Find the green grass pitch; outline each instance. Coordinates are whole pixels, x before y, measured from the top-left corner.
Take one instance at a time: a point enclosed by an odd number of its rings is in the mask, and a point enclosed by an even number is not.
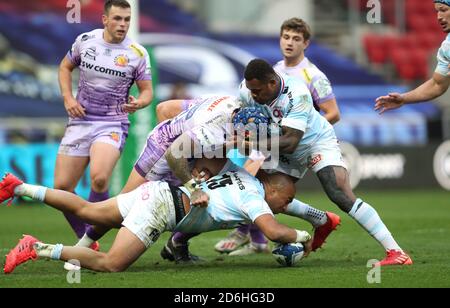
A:
[[[160,258],[159,252],[170,234],[166,233],[143,256],[124,273],[106,274],[82,270],[80,284],[69,284],[66,279],[66,273],[61,262],[42,260],[27,263],[18,267],[12,275],[1,275],[0,288],[11,287],[160,287],[228,288],[251,287],[249,288],[311,287],[450,287],[450,193],[438,190],[432,191],[387,191],[360,192],[357,194],[375,207],[402,247],[409,252],[414,262],[414,266],[383,268],[380,274],[381,282],[369,284],[367,280],[369,270],[366,266],[369,259],[381,259],[384,255],[382,248],[354,222],[328,201],[323,193],[303,193],[300,199],[322,209],[331,210],[341,215],[343,221],[337,232],[332,234],[324,248],[304,259],[295,268],[281,268],[270,254],[241,257],[230,257],[216,253],[212,246],[220,239],[227,234],[227,230],[207,233],[199,236],[191,241],[191,251],[205,258],[207,263],[192,266],[176,265]],[[9,208],[5,206],[0,206],[0,252],[3,256],[15,245],[22,234],[32,234],[44,242],[70,244],[74,243],[74,237],[61,213],[51,208],[40,205],[21,204]],[[310,230],[310,226],[306,223],[294,218],[278,215],[279,220],[296,228]],[[112,231],[101,242],[103,252],[111,246],[116,232]]]

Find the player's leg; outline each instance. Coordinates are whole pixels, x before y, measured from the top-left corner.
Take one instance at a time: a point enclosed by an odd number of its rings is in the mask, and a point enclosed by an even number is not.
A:
[[[314,235],[312,245],[312,250],[315,251],[323,245],[328,237],[337,227],[340,223],[340,216],[330,212],[325,212],[316,208],[297,199],[294,199],[288,206],[284,214],[300,218],[309,222],[314,227]],[[276,170],[277,171],[290,175],[294,182],[303,177],[308,169],[309,162],[305,160],[289,157],[289,159],[285,159],[279,160]],[[319,152],[325,160],[325,153]]]
[[[26,235],[21,239],[16,247],[10,251],[6,257],[4,272],[8,274],[12,273],[17,266],[29,260],[40,258],[75,262],[82,267],[95,271],[106,272],[119,272],[125,270],[145,252],[146,248],[145,244],[134,234],[124,227],[119,230],[113,245],[108,253],[98,252],[85,247],[78,247],[64,246],[61,244],[48,244],[41,242],[32,236]]]
[[[364,229],[384,247],[389,256],[378,265],[412,264],[411,259],[403,251],[397,243],[375,209],[371,205],[356,197],[353,192],[350,185],[348,172],[343,166],[327,166],[317,172],[317,175],[327,195],[337,206],[351,217]]]
[[[145,251],[146,247],[142,241],[134,234],[123,226],[119,231],[111,248],[107,253],[98,252],[84,247],[63,247],[61,254],[59,259],[64,261],[77,260],[81,267],[102,272],[120,272],[125,270],[139,258]],[[38,255],[44,253],[37,250]]]
[[[94,204],[89,202],[76,195],[76,194],[61,190],[52,189],[42,186],[23,183],[15,177],[16,183],[13,189],[14,196],[26,196],[38,201],[43,202],[52,207],[63,212],[66,212],[71,214],[79,219],[92,223],[113,227],[119,227],[123,219],[118,208],[116,197]],[[7,179],[12,179],[13,176],[9,175]]]
[[[71,192],[75,192],[75,188],[78,182],[81,178],[86,168],[89,163],[89,156],[71,156],[62,154],[58,154],[56,160],[54,178],[54,188]],[[63,212],[64,215],[69,223],[76,234],[78,238],[82,237],[85,231],[86,226],[85,223],[72,215],[68,213]]]

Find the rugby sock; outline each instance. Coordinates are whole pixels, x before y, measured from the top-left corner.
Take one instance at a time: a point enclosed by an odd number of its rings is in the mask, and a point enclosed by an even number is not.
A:
[[[357,199],[354,204],[351,210],[348,214],[354,219],[373,237],[387,250],[394,250],[403,251],[396,242],[374,208],[360,199]]]
[[[250,224],[246,224],[244,225],[240,225],[236,230],[242,234],[242,235],[246,235],[248,234],[250,230],[250,226],[251,226]]]
[[[26,196],[31,198],[35,200],[43,202],[45,198],[45,194],[47,190],[47,187],[40,186],[23,183],[23,184],[17,186],[14,190],[14,194],[17,196]]]
[[[86,231],[85,236],[86,236],[94,242],[95,241],[99,240],[102,236],[102,235],[97,233],[93,227],[94,226],[89,226]]]
[[[78,242],[75,246],[80,247],[90,247],[90,245],[96,240],[94,240],[87,235],[87,231],[83,236]]]
[[[314,228],[324,225],[327,221],[327,217],[325,212],[314,208],[305,203],[302,202],[296,199],[294,199],[288,206],[285,214],[301,218],[311,223]]]
[[[174,232],[172,238],[172,243],[176,246],[186,245],[190,238],[197,236],[200,233],[190,233]]]
[[[86,224],[81,220],[77,217],[72,214],[63,212],[64,215],[67,220],[79,239],[82,238],[85,233],[86,228],[87,224]]]
[[[252,244],[256,244],[263,245],[268,243],[268,241],[260,230],[255,224],[251,224],[249,228]]]
[[[109,192],[108,190],[104,192],[100,193],[96,192],[91,189],[90,194],[88,200],[90,202],[98,202],[106,200],[109,198]]]
[[[55,260],[59,260],[61,256],[63,246],[62,244],[58,244],[54,245],[38,242],[36,243],[35,243],[33,247],[39,257],[43,257],[48,258]]]

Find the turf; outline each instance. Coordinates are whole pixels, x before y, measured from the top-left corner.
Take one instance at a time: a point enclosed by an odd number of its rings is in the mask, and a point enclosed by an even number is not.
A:
[[[336,208],[320,193],[303,193],[301,199],[323,209],[332,210],[341,215],[343,222],[338,231],[332,234],[324,248],[313,254],[293,268],[283,268],[277,264],[270,254],[241,257],[230,257],[216,253],[212,246],[229,231],[217,231],[204,234],[192,240],[191,251],[205,258],[206,262],[200,265],[189,266],[173,264],[160,258],[159,252],[169,235],[165,233],[155,245],[124,273],[106,274],[82,270],[80,284],[68,284],[61,262],[41,260],[20,265],[12,275],[1,275],[0,288],[11,287],[143,287],[173,288],[180,287],[209,288],[247,287],[251,288],[346,287],[450,287],[450,197],[450,193],[438,190],[434,191],[393,191],[361,192],[357,193],[375,207],[402,247],[409,252],[415,262],[413,266],[383,268],[380,275],[381,283],[368,283],[367,276],[370,269],[366,265],[369,259],[381,259],[384,255],[382,248],[354,222]],[[24,233],[33,235],[45,242],[69,244],[74,243],[74,237],[62,215],[55,210],[41,205],[20,204],[9,208],[0,206],[0,253],[5,255],[9,249],[15,246],[19,237]],[[310,226],[297,219],[279,215],[279,220],[297,228],[310,230]],[[110,248],[116,232],[112,232],[100,242],[104,251]]]

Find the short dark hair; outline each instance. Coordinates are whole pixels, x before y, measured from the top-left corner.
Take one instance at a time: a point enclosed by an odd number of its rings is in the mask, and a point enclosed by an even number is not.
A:
[[[287,20],[283,22],[283,23],[280,30],[280,36],[281,36],[284,30],[291,30],[298,33],[302,33],[303,35],[304,40],[307,41],[311,38],[311,29],[309,25],[303,20],[299,18],[294,17]]]
[[[248,80],[256,79],[266,83],[273,79],[276,74],[273,68],[269,63],[262,59],[252,59],[247,65],[245,69],[244,76],[245,79]]]
[[[124,8],[131,8],[130,4],[125,0],[106,0],[104,6],[104,14],[107,15],[108,15],[109,11],[112,6]]]

